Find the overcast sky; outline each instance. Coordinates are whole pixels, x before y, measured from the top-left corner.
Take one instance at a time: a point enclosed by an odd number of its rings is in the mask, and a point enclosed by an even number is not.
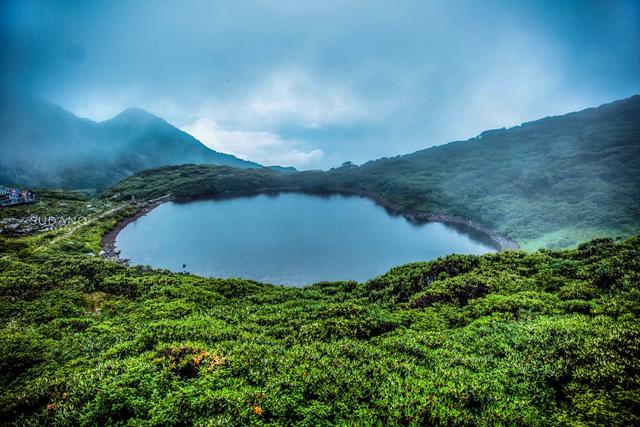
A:
[[[102,121],[129,107],[141,107],[188,131],[213,149],[265,164],[293,165],[300,168],[328,168],[349,160],[359,163],[375,158],[406,153],[450,141],[472,137],[487,129],[513,126],[521,122],[589,107],[640,93],[640,1],[330,1],[83,1],[5,1],[0,2],[2,43],[0,78],[3,83],[20,87],[84,117]]]

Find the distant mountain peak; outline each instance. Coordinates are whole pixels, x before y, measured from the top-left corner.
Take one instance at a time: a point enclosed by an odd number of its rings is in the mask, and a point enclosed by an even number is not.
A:
[[[127,108],[117,115],[109,120],[115,120],[119,121],[123,120],[132,121],[148,121],[153,120],[165,122],[165,120],[147,111],[140,108]]]
[[[113,118],[99,123],[80,118],[58,106],[34,99],[24,97],[17,99],[8,105],[0,105],[0,151],[4,154],[0,158],[0,182],[21,183],[25,185],[76,188],[104,188],[140,170],[167,165],[184,164],[207,164],[231,166],[242,168],[261,168],[261,165],[210,149],[192,136],[159,117],[139,108],[128,108]],[[10,147],[20,147],[19,151]]]

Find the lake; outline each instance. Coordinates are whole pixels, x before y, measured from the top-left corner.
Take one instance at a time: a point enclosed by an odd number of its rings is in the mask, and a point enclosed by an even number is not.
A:
[[[170,202],[162,204],[125,227],[117,236],[116,244],[122,256],[132,264],[140,264],[177,271],[185,271],[202,276],[226,278],[237,277],[290,286],[301,286],[322,281],[352,280],[363,281],[377,276],[396,266],[412,262],[430,260],[453,253],[480,254],[496,250],[476,233],[446,224],[434,222],[416,224],[399,215],[393,215],[369,199],[355,196],[333,195],[314,195],[299,193],[277,193],[234,198],[197,201],[185,203]]]

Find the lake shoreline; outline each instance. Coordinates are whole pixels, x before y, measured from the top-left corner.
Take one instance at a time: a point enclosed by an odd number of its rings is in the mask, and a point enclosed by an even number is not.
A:
[[[409,210],[398,204],[392,202],[376,193],[363,191],[355,191],[347,189],[336,189],[335,191],[342,194],[349,194],[356,195],[370,199],[379,205],[392,212],[403,216],[411,221],[424,222],[439,222],[447,224],[461,225],[472,229],[484,235],[493,243],[497,250],[501,251],[506,250],[515,250],[520,249],[519,245],[514,241],[490,229],[470,220],[442,214],[428,214]]]
[[[118,235],[125,227],[139,218],[147,214],[163,203],[172,200],[170,195],[166,195],[161,197],[141,203],[141,207],[134,215],[124,218],[116,223],[117,224],[102,237],[102,247],[101,256],[106,259],[122,263],[127,264],[128,260],[120,257],[120,251],[116,245],[116,240]]]
[[[286,187],[264,188],[247,191],[231,191],[209,196],[177,198],[169,194],[146,202],[142,205],[141,209],[132,216],[125,218],[117,223],[102,239],[102,249],[104,258],[124,263],[129,261],[120,257],[120,252],[116,245],[116,239],[121,230],[132,222],[145,215],[163,203],[170,201],[184,203],[201,200],[212,200],[272,193],[293,192],[321,195],[339,194],[366,198],[383,207],[391,214],[400,215],[413,222],[436,222],[467,227],[485,236],[498,251],[519,249],[519,245],[514,241],[503,236],[498,233],[472,221],[441,214],[428,214],[412,211],[390,201],[376,193],[355,190],[342,187],[335,187],[323,190],[314,191],[295,186],[284,186]]]

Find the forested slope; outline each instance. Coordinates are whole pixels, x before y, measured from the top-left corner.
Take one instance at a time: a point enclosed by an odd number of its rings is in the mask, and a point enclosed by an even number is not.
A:
[[[521,242],[533,241],[537,246],[552,242],[557,245],[574,244],[582,238],[597,235],[632,233],[640,228],[640,95],[628,99],[575,113],[535,121],[513,128],[485,132],[472,140],[457,142],[390,159],[384,159],[368,163],[359,168],[349,168],[342,174],[354,184],[383,194],[387,197],[418,210],[441,209],[448,213],[478,221]]]

